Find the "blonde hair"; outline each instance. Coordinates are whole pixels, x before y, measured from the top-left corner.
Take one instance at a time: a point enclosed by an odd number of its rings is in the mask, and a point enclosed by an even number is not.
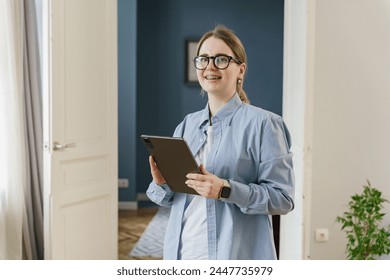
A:
[[[207,32],[203,35],[198,44],[196,50],[196,55],[198,55],[201,47],[205,40],[211,37],[215,37],[215,38],[223,40],[230,48],[233,52],[236,58],[241,62],[247,64],[247,57],[245,49],[240,39],[235,35],[233,31],[222,25],[217,25],[214,29]],[[236,85],[236,89],[239,96],[241,100],[245,103],[250,103],[250,102],[243,88],[245,73],[242,79],[238,79]]]

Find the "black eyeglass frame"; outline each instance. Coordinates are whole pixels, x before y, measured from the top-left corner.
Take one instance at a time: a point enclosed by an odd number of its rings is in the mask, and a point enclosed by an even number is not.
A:
[[[234,57],[222,54],[214,56],[197,56],[192,59],[194,64],[195,68],[199,70],[203,70],[206,69],[210,62],[210,59],[214,60],[213,61],[214,66],[218,69],[221,70],[227,69],[231,63],[229,62],[233,60],[236,63],[240,65],[242,62],[236,58]],[[217,57],[223,57],[228,58],[228,62],[226,67],[221,68],[217,66],[215,62]],[[198,59],[199,58],[207,58],[207,63],[205,67],[204,68],[200,68],[196,67],[196,59]]]

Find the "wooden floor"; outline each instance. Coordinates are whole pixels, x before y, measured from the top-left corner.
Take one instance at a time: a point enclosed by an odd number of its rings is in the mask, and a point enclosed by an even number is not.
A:
[[[131,257],[128,255],[144,231],[148,224],[155,214],[158,208],[141,208],[137,210],[119,210],[118,233],[118,260],[137,260],[148,259],[146,260],[157,259],[155,258],[147,258]]]

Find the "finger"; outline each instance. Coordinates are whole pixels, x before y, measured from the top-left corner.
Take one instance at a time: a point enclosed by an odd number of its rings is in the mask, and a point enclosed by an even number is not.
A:
[[[190,173],[186,175],[187,178],[193,180],[199,181],[203,181],[204,180],[204,176],[206,176],[201,174],[195,173]]]
[[[204,193],[204,189],[201,183],[200,185],[198,181],[187,180],[186,182],[187,186],[195,190],[198,194],[202,195],[203,191]]]
[[[155,162],[153,157],[151,156],[149,156],[149,161],[151,170],[154,172],[160,172],[156,163]]]
[[[204,190],[200,187],[198,186],[194,186],[192,187],[198,194],[202,195],[203,191]]]
[[[194,189],[197,193],[201,195],[202,189],[198,186],[194,184],[188,183],[188,185],[186,181],[187,186],[190,188]]]
[[[199,186],[199,182],[198,182],[194,180],[186,180],[185,183],[186,185],[192,188],[200,187]]]
[[[159,185],[167,184],[165,179],[162,175],[155,162],[152,156],[149,156],[149,160],[151,172],[153,179],[153,181]]]
[[[149,156],[149,163],[151,168],[155,169],[156,167],[155,161],[154,160],[152,156]]]
[[[194,189],[196,189],[196,185],[195,185],[191,183],[187,183],[186,181],[186,185],[191,188]]]
[[[206,169],[202,163],[200,166],[200,170],[202,174],[206,175],[210,175],[212,173],[209,173]]]

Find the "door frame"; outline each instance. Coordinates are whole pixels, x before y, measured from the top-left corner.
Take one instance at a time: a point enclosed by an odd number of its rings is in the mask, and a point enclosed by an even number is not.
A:
[[[283,117],[290,131],[293,140],[292,151],[294,155],[293,159],[295,178],[295,209],[287,215],[281,217],[280,226],[280,259],[310,259],[310,220],[312,161],[313,103],[314,46],[315,40],[314,28],[315,24],[315,1],[305,0],[285,0],[284,27],[283,106]]]

